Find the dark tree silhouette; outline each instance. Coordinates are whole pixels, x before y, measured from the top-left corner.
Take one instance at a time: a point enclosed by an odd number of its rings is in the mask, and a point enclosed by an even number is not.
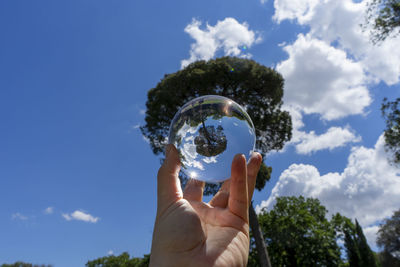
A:
[[[395,259],[397,260],[397,264],[400,265],[400,209],[395,211],[391,218],[386,219],[379,229],[378,234],[377,242],[378,246],[382,247],[386,253],[391,255]]]
[[[388,101],[386,97],[383,101],[381,109],[382,115],[386,121],[386,129],[384,130],[385,146],[386,150],[390,152],[393,156],[388,161],[392,162],[397,165],[400,163],[400,112],[399,108],[400,98],[398,98],[394,101]]]

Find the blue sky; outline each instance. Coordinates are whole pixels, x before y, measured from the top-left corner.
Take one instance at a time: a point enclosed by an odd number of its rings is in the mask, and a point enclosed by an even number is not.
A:
[[[193,60],[229,55],[247,57],[281,72],[285,79],[285,108],[291,112],[295,125],[293,141],[281,152],[271,153],[265,162],[273,167],[273,177],[262,192],[255,192],[254,203],[258,208],[271,207],[276,196],[300,194],[319,198],[328,209],[359,220],[372,247],[378,223],[400,206],[400,179],[395,168],[387,163],[381,135],[385,125],[379,110],[383,97],[394,98],[398,96],[400,75],[399,37],[388,40],[374,48],[368,41],[367,33],[360,30],[365,3],[351,0],[329,1],[296,0],[240,1],[236,0],[204,1],[45,1],[0,1],[0,263],[22,261],[60,266],[82,266],[89,260],[112,253],[119,254],[126,251],[137,257],[150,251],[152,230],[155,213],[156,175],[160,162],[141,135],[138,126],[143,124],[147,93],[165,74],[174,72]]]

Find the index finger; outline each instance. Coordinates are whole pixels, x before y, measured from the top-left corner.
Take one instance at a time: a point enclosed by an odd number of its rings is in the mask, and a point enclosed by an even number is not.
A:
[[[166,148],[166,156],[165,160],[163,164],[160,168],[158,172],[157,179],[157,213],[160,214],[167,208],[172,204],[182,198],[182,192],[179,178],[180,164],[179,154],[174,146],[169,144]]]
[[[230,192],[228,206],[229,210],[236,215],[240,217],[248,223],[248,209],[249,205],[248,196],[247,173],[246,160],[245,155],[239,154],[234,157],[232,164],[231,171]]]

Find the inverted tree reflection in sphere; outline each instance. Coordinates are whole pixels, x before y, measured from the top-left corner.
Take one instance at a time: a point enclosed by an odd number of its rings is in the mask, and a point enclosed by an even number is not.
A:
[[[174,144],[177,148],[180,154],[182,166],[182,170],[188,177],[210,183],[219,183],[229,178],[231,163],[234,155],[239,153],[244,154],[248,159],[254,148],[256,139],[254,126],[249,116],[243,107],[228,98],[220,96],[206,95],[192,100],[181,107],[174,117],[170,126],[169,143]]]

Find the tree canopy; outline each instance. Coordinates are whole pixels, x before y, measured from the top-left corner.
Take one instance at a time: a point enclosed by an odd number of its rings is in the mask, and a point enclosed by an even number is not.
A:
[[[377,267],[378,265],[377,260],[374,255],[374,254],[367,243],[367,241],[362,229],[357,220],[356,219],[356,223],[355,227],[352,225],[343,229],[344,235],[345,246],[349,265],[351,266],[370,267]]]
[[[325,217],[327,210],[320,203],[317,199],[306,199],[303,197],[281,197],[276,199],[276,203],[271,211],[259,213],[259,221],[263,231],[265,239],[267,243],[272,266],[338,266],[340,262],[340,249],[336,242],[336,235],[335,230],[331,223]]]
[[[328,210],[316,199],[301,197],[278,197],[274,206],[270,211],[264,210],[259,214],[259,221],[263,231],[265,240],[268,246],[268,250],[272,266],[376,266],[376,262],[372,252],[367,243],[361,228],[358,224],[354,225],[350,219],[337,213],[329,221],[326,217]],[[254,248],[254,239],[251,244],[251,248],[248,266],[258,266],[257,256],[257,252]],[[344,243],[346,254],[342,256],[342,251],[338,241]]]
[[[86,262],[86,267],[145,267],[149,266],[150,256],[149,254],[143,256],[145,257],[141,258],[137,258],[133,257],[131,259],[129,253],[125,252],[118,256],[116,256],[112,255],[103,257],[90,261]]]
[[[384,40],[392,34],[396,35],[400,33],[400,0],[373,0],[368,3],[366,18],[366,25],[372,25],[371,35],[371,39],[374,44],[378,43]]]
[[[386,128],[384,131],[385,144],[385,148],[393,155],[390,159],[390,161],[396,164],[400,164],[400,112],[399,108],[400,98],[398,98],[394,101],[389,101],[385,98],[383,101],[381,109],[383,117],[386,121]]]
[[[377,243],[380,247],[384,249],[384,252],[388,253],[398,261],[398,265],[400,265],[400,209],[395,211],[391,218],[386,219],[379,229],[378,234]]]
[[[152,89],[148,93],[147,107],[145,119],[145,124],[141,129],[143,135],[149,140],[151,148],[155,154],[163,153],[169,131],[169,127],[174,115],[182,105],[197,97],[205,95],[221,95],[231,99],[245,107],[253,122],[256,130],[256,148],[264,155],[272,150],[280,150],[286,141],[290,140],[292,127],[291,118],[288,112],[281,110],[284,82],[282,76],[274,70],[259,64],[252,60],[232,57],[224,57],[213,60],[193,62],[184,69],[172,74],[168,74]],[[257,189],[261,190],[269,176],[267,177],[258,177],[264,181],[257,181]],[[263,174],[269,175],[271,171],[265,168]]]
[[[0,265],[0,267],[52,267],[52,265],[38,264],[33,264],[20,261],[18,261],[12,264],[4,264]]]

